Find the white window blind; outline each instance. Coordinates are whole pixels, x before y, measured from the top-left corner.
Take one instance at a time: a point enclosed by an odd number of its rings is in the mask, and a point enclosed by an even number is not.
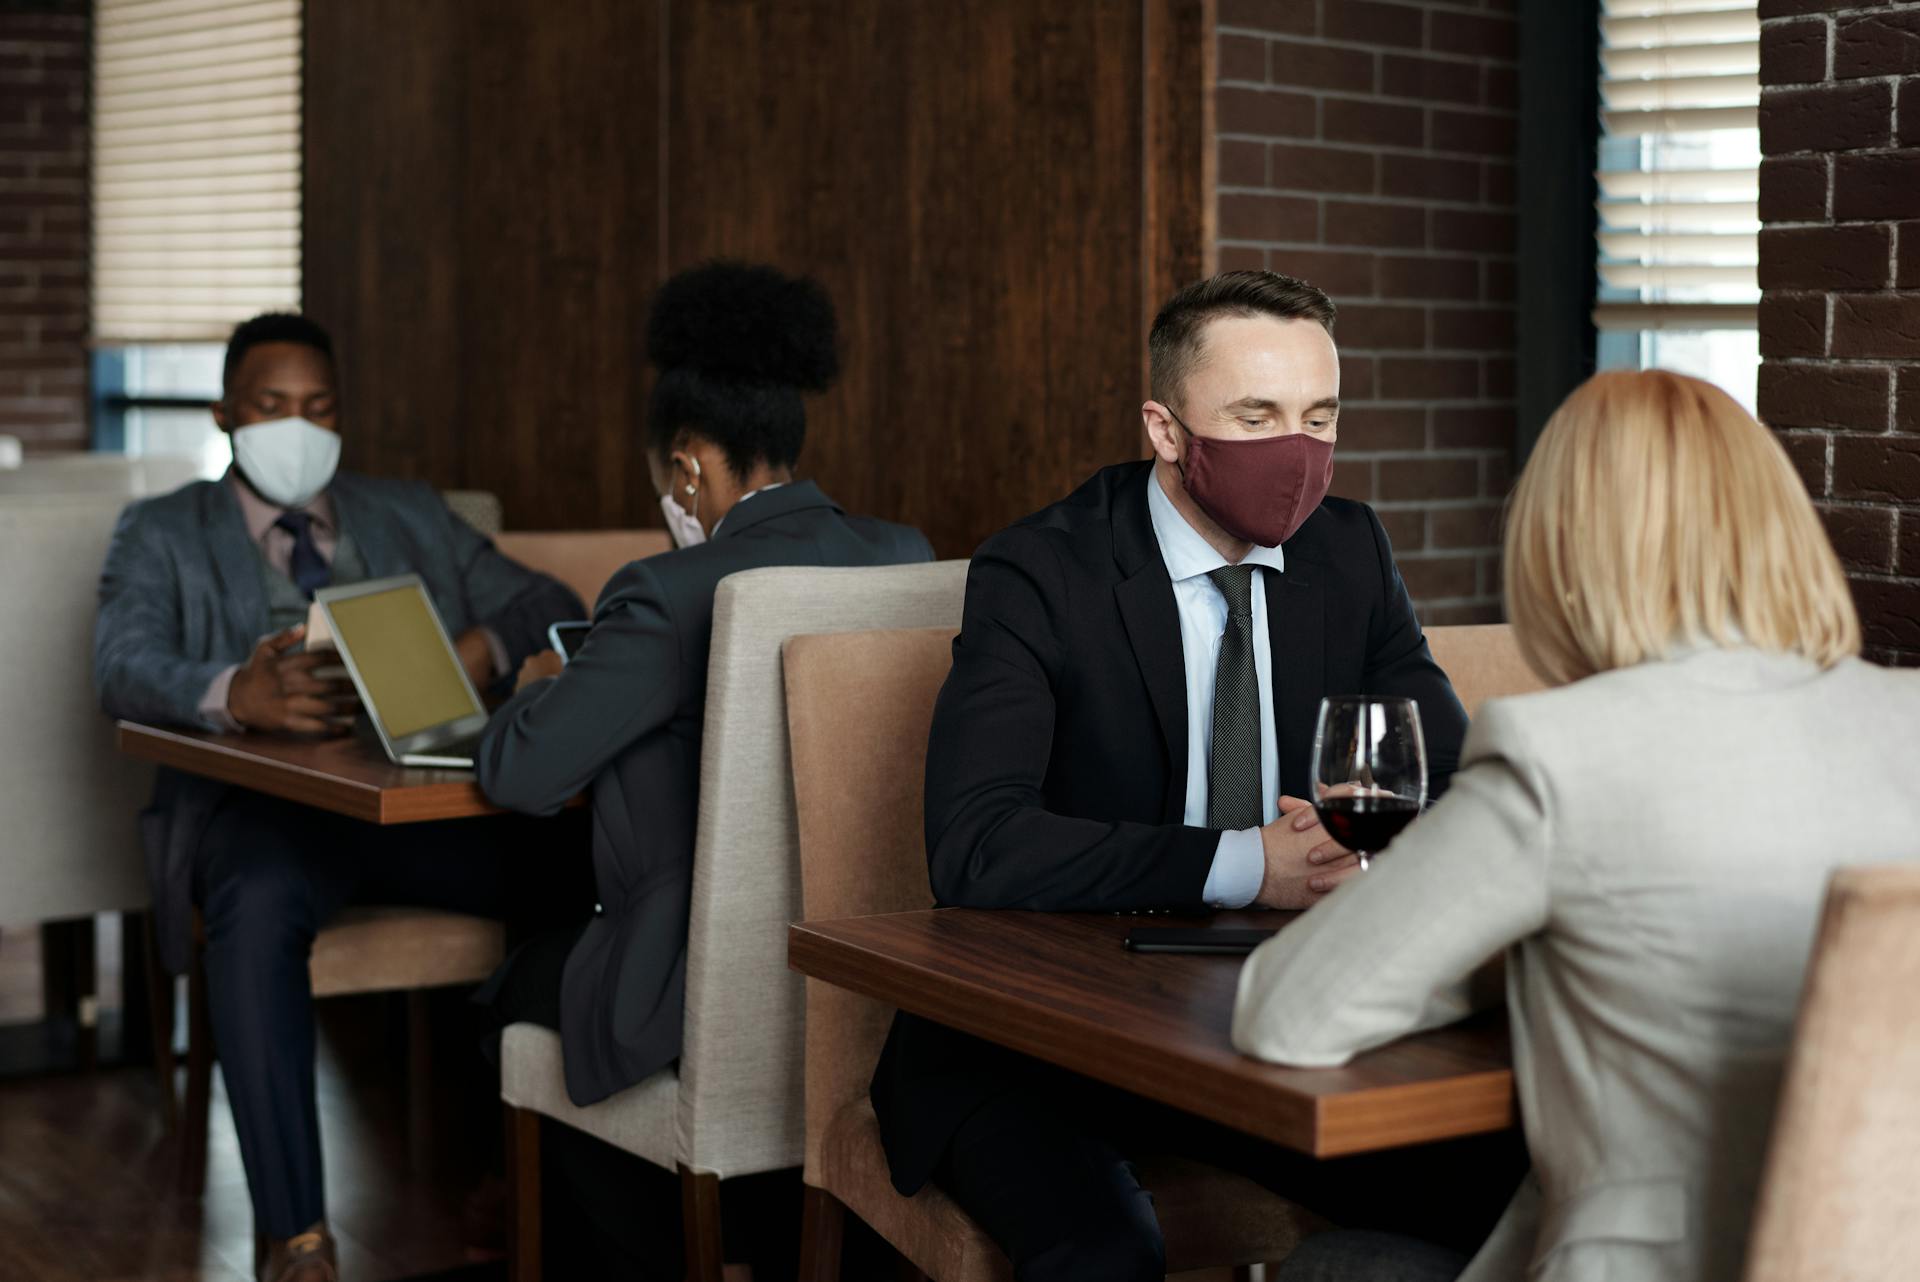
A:
[[[1603,130],[1599,171],[1598,271],[1602,287],[1593,320],[1604,331],[1697,330],[1753,327],[1757,306],[1759,30],[1755,0],[1603,0],[1601,93]]]
[[[298,308],[300,294],[301,134],[301,0],[97,0],[94,19],[93,334],[97,342],[224,340],[235,323],[261,311]]]

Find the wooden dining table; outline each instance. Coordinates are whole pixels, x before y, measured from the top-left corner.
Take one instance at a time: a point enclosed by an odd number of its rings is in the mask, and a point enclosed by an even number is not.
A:
[[[794,924],[789,933],[789,965],[805,974],[1121,1089],[1181,1109],[1315,1157],[1334,1157],[1504,1130],[1517,1123],[1505,1011],[1493,1009],[1464,1023],[1394,1041],[1337,1068],[1290,1068],[1258,1061],[1234,1051],[1228,1033],[1242,957],[1129,952],[1121,944],[1129,930],[1160,925],[1274,927],[1293,915],[1225,913],[1206,918],[940,909]]]
[[[323,739],[255,734],[225,734],[156,727],[129,721],[118,722],[118,747],[125,755],[373,824],[401,824],[471,817],[502,813],[484,797],[471,771],[404,767],[392,764],[376,743],[358,735]]]

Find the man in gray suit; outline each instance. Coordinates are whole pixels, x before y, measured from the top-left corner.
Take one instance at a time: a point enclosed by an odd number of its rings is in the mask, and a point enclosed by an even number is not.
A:
[[[581,604],[566,587],[509,561],[426,486],[337,473],[339,413],[331,343],[321,327],[297,315],[266,314],[238,326],[230,340],[215,421],[232,439],[236,463],[225,477],[131,504],[119,522],[102,572],[94,675],[105,712],[114,717],[228,732],[338,734],[351,727],[352,687],[318,675],[323,655],[299,652],[308,605],[318,588],[414,571],[422,577],[477,688],[493,686],[541,647],[549,623],[583,616]],[[177,973],[189,964],[192,905],[203,912],[210,1011],[259,1227],[270,1243],[261,1277],[316,1282],[336,1277],[324,1219],[307,961],[314,933],[351,901],[403,903],[498,915],[508,900],[500,825],[372,827],[163,769],[152,805],[141,815],[162,963]]]

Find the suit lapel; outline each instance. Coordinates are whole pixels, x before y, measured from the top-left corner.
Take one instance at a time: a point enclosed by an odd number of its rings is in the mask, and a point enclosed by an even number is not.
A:
[[[1311,799],[1311,781],[1305,778],[1320,701],[1325,696],[1324,589],[1321,567],[1289,557],[1285,574],[1263,569],[1273,682],[1273,711],[1280,775],[1280,793]]]
[[[1188,750],[1184,660],[1178,618],[1170,581],[1163,565],[1156,560],[1116,586],[1115,596],[1168,753],[1169,777],[1163,808],[1176,822],[1184,814]]]
[[[238,501],[226,481],[210,484],[202,511],[202,529],[227,619],[230,641],[236,642],[243,651],[250,652],[269,625],[270,616],[261,559],[248,534]]]
[[[364,565],[368,580],[384,578],[406,573],[414,568],[400,552],[402,544],[382,505],[363,503],[350,475],[337,475],[329,490],[336,520],[341,531],[350,535]]]
[[[1153,533],[1145,486],[1153,483],[1150,462],[1135,475],[1121,482],[1114,494],[1112,516],[1115,559],[1124,577],[1115,587],[1115,599],[1165,744],[1169,767],[1163,810],[1166,822],[1180,823],[1185,813],[1188,750],[1185,665],[1177,607],[1163,557]]]

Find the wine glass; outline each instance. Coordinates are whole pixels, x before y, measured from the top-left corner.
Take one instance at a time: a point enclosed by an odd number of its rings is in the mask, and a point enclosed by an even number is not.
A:
[[[1312,799],[1323,826],[1333,838],[1356,854],[1363,870],[1424,807],[1427,790],[1426,758],[1418,707],[1412,699],[1332,695],[1321,702],[1311,758]]]

